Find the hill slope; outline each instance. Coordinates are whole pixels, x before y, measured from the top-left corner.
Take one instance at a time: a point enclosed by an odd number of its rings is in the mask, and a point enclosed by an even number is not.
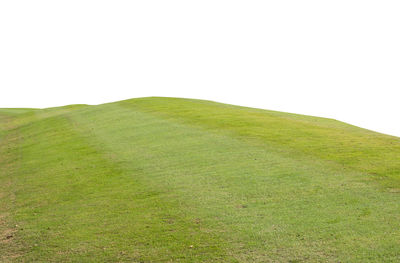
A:
[[[400,262],[400,138],[383,135],[333,120],[233,106],[206,101],[169,98],[141,98],[94,106],[78,105],[45,109],[0,109],[0,261],[21,262],[39,261],[44,262],[246,262]]]

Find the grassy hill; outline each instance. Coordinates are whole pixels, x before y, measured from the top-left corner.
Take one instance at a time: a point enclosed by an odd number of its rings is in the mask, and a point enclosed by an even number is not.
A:
[[[333,120],[222,104],[208,101],[156,97],[135,99],[94,106],[78,105],[45,109],[0,109],[0,262],[400,262],[400,138],[380,134]]]

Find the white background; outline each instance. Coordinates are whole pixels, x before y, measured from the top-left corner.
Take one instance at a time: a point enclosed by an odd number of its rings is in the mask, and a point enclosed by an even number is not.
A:
[[[98,1],[56,1],[36,1],[0,0],[0,107],[45,107],[79,103],[96,104],[143,96],[167,96],[197,98],[261,108],[334,118],[363,127],[389,134],[400,136],[399,100],[400,78],[400,1],[304,0],[250,1],[188,0]]]

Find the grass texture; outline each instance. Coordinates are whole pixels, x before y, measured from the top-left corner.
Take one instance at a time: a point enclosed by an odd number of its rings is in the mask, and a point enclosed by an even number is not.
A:
[[[93,106],[77,105],[44,109],[0,109],[0,262],[400,262],[400,138],[380,134],[343,123],[335,120],[241,107],[200,100],[152,97],[135,99]]]

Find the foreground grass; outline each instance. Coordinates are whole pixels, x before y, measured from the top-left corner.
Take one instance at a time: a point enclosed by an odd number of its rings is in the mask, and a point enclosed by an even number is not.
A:
[[[0,109],[0,234],[0,261],[23,262],[39,261],[46,262],[260,262],[400,262],[400,139],[375,133],[332,120],[231,106],[204,101],[163,98],[143,98],[96,106],[79,105],[42,110],[20,109]]]

